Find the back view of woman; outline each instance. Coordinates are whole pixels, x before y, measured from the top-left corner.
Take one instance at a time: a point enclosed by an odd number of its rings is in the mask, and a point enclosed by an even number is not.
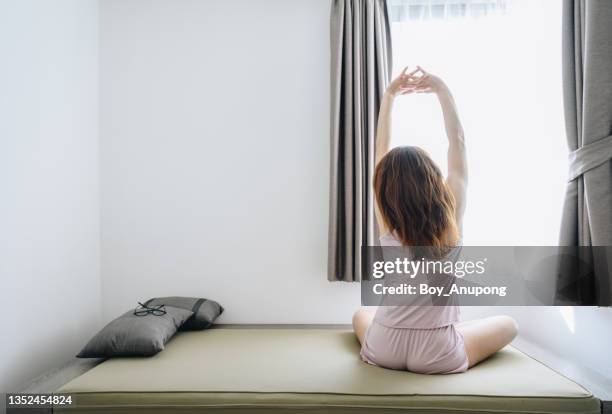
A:
[[[464,135],[453,98],[448,88],[442,80],[419,67],[411,73],[404,72],[390,84],[382,100],[378,121],[374,186],[376,201],[376,214],[381,236],[381,246],[428,247],[440,251],[460,245],[467,184],[467,166]],[[429,374],[463,372],[507,345],[517,334],[516,324],[510,317],[500,316],[459,323],[459,308],[450,303],[445,306],[380,306],[375,314],[362,308],[353,316],[353,326],[357,337],[362,345],[361,356],[366,362],[388,368]],[[392,106],[396,97],[413,93],[433,93],[437,95],[443,112],[445,127],[449,143],[448,154],[448,173],[445,180],[439,168],[423,149],[416,147],[399,147],[389,150]]]

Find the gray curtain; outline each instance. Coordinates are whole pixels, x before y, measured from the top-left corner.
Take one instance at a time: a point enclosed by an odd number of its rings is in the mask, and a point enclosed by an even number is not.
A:
[[[328,279],[332,281],[361,281],[361,245],[374,245],[377,239],[373,200],[372,181],[374,166],[375,135],[378,112],[383,93],[388,83],[392,66],[390,26],[385,0],[333,0],[331,15],[331,155],[329,241],[328,250]]]
[[[575,256],[580,258],[578,267],[571,272],[561,272],[557,293],[558,303],[608,306],[612,304],[612,293],[610,275],[612,257],[608,257],[612,243],[612,40],[612,0],[564,0],[563,19],[563,76],[565,115],[568,144],[570,149],[570,174],[563,214],[560,241],[560,246],[575,246]]]

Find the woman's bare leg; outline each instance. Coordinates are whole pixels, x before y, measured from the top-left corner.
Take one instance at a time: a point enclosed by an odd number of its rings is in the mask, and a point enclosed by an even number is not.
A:
[[[456,328],[463,336],[469,363],[469,368],[482,361],[501,349],[512,341],[517,334],[518,330],[516,322],[511,318],[507,316],[496,316],[478,320],[468,321],[456,324]]]
[[[357,338],[362,345],[363,341],[366,332],[372,321],[374,317],[374,311],[366,308],[362,307],[354,313],[352,320],[353,329]]]

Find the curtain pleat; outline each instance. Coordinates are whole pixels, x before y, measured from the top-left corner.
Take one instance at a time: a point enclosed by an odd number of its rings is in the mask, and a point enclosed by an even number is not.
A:
[[[570,151],[570,180],[568,184],[564,206],[560,237],[560,246],[575,247],[574,256],[579,259],[572,271],[560,271],[557,289],[557,303],[565,304],[611,306],[612,302],[612,259],[609,248],[612,244],[612,26],[612,2],[605,0],[564,0],[563,17],[563,77],[565,118],[568,144]]]
[[[361,281],[361,246],[373,245],[377,238],[374,214],[372,180],[374,169],[375,134],[378,112],[383,93],[389,81],[392,66],[391,53],[391,39],[386,0],[333,0],[331,15],[331,107],[330,206],[328,258],[328,279],[332,281]]]

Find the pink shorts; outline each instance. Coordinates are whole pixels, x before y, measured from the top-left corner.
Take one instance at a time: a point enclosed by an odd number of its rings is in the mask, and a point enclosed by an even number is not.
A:
[[[373,321],[366,333],[364,342],[361,351],[361,357],[365,362],[386,368],[426,374],[444,374],[465,372],[468,368],[468,360],[462,335],[455,329],[454,325],[431,329],[390,328]]]

